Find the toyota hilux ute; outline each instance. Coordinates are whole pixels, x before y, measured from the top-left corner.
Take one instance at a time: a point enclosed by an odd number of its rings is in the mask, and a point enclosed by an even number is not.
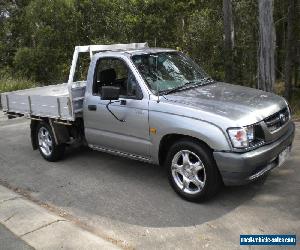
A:
[[[182,53],[171,49],[151,48],[145,43],[79,46],[75,47],[68,83],[0,94],[4,113],[10,116],[22,116],[31,119],[31,137],[33,149],[38,149],[45,159],[53,162],[62,159],[66,146],[74,144],[83,144],[93,149],[158,165],[166,168],[171,186],[183,198],[193,201],[201,201],[212,197],[220,189],[221,185],[239,185],[253,181],[267,173],[272,169],[283,164],[290,152],[294,136],[295,127],[291,119],[290,109],[285,99],[274,94],[250,88],[219,82],[212,79],[193,61]],[[74,81],[78,66],[78,60],[80,53],[89,53],[91,59],[86,81]]]

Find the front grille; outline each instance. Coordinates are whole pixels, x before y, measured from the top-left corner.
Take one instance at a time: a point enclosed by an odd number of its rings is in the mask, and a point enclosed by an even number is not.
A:
[[[272,132],[280,128],[289,121],[290,117],[290,113],[288,107],[287,107],[283,109],[270,116],[265,119],[264,120],[265,123],[269,130]]]

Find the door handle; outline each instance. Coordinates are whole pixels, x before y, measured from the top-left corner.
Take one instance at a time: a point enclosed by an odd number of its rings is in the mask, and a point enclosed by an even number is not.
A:
[[[120,105],[126,105],[127,104],[126,100],[121,100],[120,103]]]
[[[92,111],[96,111],[97,110],[97,106],[95,105],[88,105],[88,110]]]

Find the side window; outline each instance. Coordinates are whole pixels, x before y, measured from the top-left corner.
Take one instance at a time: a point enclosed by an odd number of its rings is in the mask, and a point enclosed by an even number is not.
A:
[[[124,61],[116,58],[100,58],[97,63],[96,67],[93,88],[93,95],[101,95],[101,87],[104,86],[110,86],[108,85],[120,87],[120,97],[135,98],[140,99],[141,95],[141,91],[135,77]]]

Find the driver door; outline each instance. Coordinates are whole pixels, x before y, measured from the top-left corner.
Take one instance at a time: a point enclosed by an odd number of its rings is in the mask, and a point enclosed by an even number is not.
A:
[[[85,124],[85,135],[89,145],[101,149],[134,156],[139,156],[145,158],[149,158],[150,139],[149,135],[148,112],[148,99],[144,96],[134,75],[127,63],[122,58],[108,57],[102,57],[98,59],[95,69],[92,93],[87,96],[85,100],[84,120]],[[108,106],[114,115],[125,122],[118,121],[109,111],[106,106],[109,101],[105,100],[101,100],[101,87],[108,85],[116,86],[120,87],[120,97],[119,102],[114,102]]]

